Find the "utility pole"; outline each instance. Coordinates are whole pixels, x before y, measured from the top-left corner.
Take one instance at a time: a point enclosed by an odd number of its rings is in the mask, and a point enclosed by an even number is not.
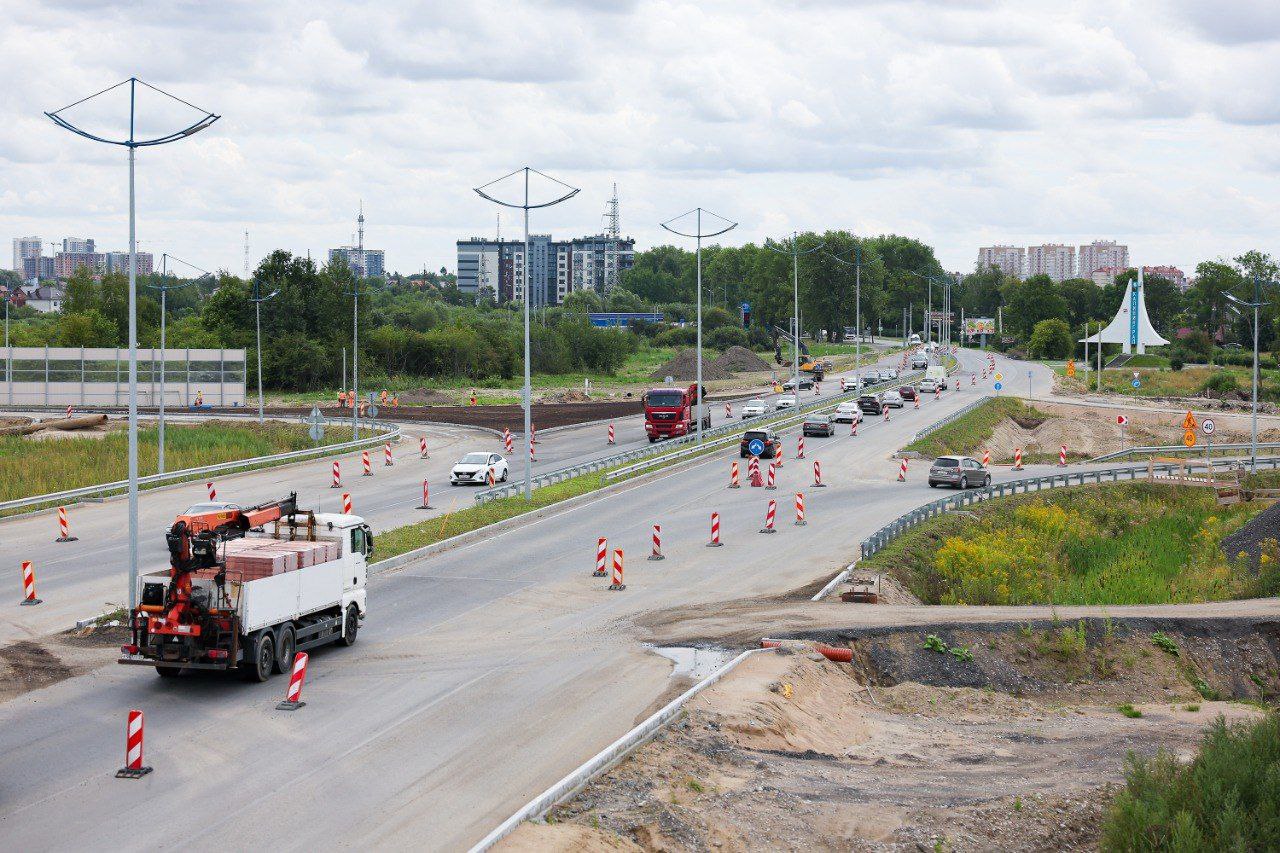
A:
[[[825,253],[832,259],[846,266],[853,266],[855,270],[855,354],[856,376],[859,390],[862,386],[860,345],[862,333],[861,331],[860,274],[862,265],[861,258],[861,247],[860,242],[855,242],[854,251],[854,259],[852,263],[841,258],[832,253]]]
[[[166,346],[167,296],[168,291],[194,284],[196,281],[189,281],[174,285],[167,285],[167,259],[172,256],[163,252],[162,262],[161,285],[151,284],[147,286],[160,292],[161,298],[161,323],[160,346],[161,352],[160,367],[160,395],[158,411],[157,473],[165,473],[165,423],[166,368],[167,364]],[[212,274],[204,270],[173,256],[175,260],[202,273],[201,278]]]
[[[278,288],[271,293],[264,297],[260,296],[260,281],[255,277],[253,281],[253,290],[254,296],[250,299],[255,305],[255,320],[257,341],[256,348],[258,396],[258,421],[261,425],[264,421],[263,386],[261,348],[261,333],[260,314],[261,304],[275,297],[279,292]]]
[[[792,247],[790,251],[785,251],[774,246],[767,241],[764,245],[768,248],[781,254],[790,254],[793,259],[793,304],[794,314],[792,319],[793,347],[793,391],[799,403],[799,378],[800,322],[798,303],[798,257],[802,254],[808,255],[823,249],[824,243],[820,243],[802,253],[798,248],[798,232],[793,232]]]

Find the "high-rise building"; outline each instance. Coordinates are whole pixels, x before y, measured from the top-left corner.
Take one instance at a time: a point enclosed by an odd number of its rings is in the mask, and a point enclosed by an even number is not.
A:
[[[1172,282],[1180,291],[1185,292],[1190,286],[1186,275],[1180,268],[1170,265],[1159,265],[1155,266],[1143,266],[1144,277],[1160,276]]]
[[[1010,246],[980,247],[978,257],[978,266],[980,270],[992,267],[999,269],[1006,275],[1020,277],[1024,275],[1026,252],[1025,248]]]
[[[37,256],[24,258],[22,274],[23,281],[30,282],[37,282],[55,277],[54,264],[54,259],[50,257]]]
[[[21,275],[24,274],[24,262],[30,258],[40,258],[42,251],[42,241],[38,236],[13,238],[13,270]]]
[[[1056,283],[1075,276],[1075,247],[1059,244],[1044,244],[1037,246],[1030,246],[1027,250],[1026,276],[1047,275]]]
[[[559,305],[572,291],[588,289],[604,295],[620,283],[622,272],[634,264],[634,239],[600,235],[557,241],[549,235],[530,235],[530,306]],[[457,241],[457,284],[460,291],[477,296],[484,290],[490,290],[499,302],[522,301],[524,297],[525,277],[524,240],[508,240],[473,237]]]
[[[1129,268],[1129,253],[1127,245],[1118,244],[1114,241],[1095,241],[1089,244],[1080,246],[1078,258],[1078,275],[1082,278],[1091,278],[1093,273],[1098,270],[1111,267],[1125,269]]]
[[[121,273],[127,275],[129,271],[129,253],[125,251],[103,253],[105,273]],[[136,272],[138,276],[149,275],[153,272],[154,266],[153,254],[146,252],[137,252],[137,268]]]
[[[69,252],[63,251],[56,254],[54,258],[54,269],[55,277],[59,279],[68,279],[78,268],[87,267],[93,274],[100,274],[105,271],[105,255],[95,252]]]
[[[96,252],[95,241],[93,238],[64,238],[62,242],[62,252],[69,254],[90,254]]]
[[[1100,287],[1110,286],[1118,276],[1128,271],[1128,267],[1109,266],[1097,269],[1089,274],[1089,278]]]
[[[329,250],[329,261],[331,262],[340,257],[344,258],[357,278],[382,277],[385,273],[385,255],[384,250],[367,249],[364,244],[364,225],[365,221],[361,202],[357,219],[358,235],[355,245],[342,246]]]

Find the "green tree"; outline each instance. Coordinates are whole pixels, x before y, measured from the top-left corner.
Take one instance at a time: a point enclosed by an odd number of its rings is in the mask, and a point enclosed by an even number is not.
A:
[[[1087,320],[1100,319],[1100,305],[1101,289],[1089,279],[1067,279],[1058,286],[1058,291],[1067,304],[1067,321],[1071,328],[1080,328]]]
[[[1035,275],[1022,282],[1016,281],[1006,284],[1004,295],[1005,303],[1004,322],[1006,329],[1011,329],[1024,340],[1028,340],[1038,322],[1048,319],[1057,319],[1065,321],[1068,315],[1067,302],[1058,291],[1057,287],[1048,275]]]
[[[70,314],[82,314],[100,307],[99,293],[91,272],[87,267],[82,266],[75,269],[67,281],[65,288],[65,297],[63,303],[63,312]]]
[[[1058,359],[1065,358],[1073,351],[1073,343],[1070,329],[1064,320],[1054,318],[1039,321],[1035,324],[1028,347],[1031,358],[1041,358]]]
[[[1238,271],[1230,265],[1214,261],[1206,261],[1198,264],[1196,270],[1196,283],[1187,293],[1189,309],[1196,322],[1216,339],[1220,340],[1227,302],[1226,295],[1241,289],[1243,279]]]
[[[116,326],[97,309],[88,309],[87,311],[75,313],[65,313],[58,318],[57,341],[58,345],[64,347],[112,347],[117,345]]]
[[[692,253],[674,246],[664,245],[636,254],[633,266],[622,274],[621,283],[624,288],[651,303],[663,303],[679,301],[693,302],[694,297],[696,272]]]

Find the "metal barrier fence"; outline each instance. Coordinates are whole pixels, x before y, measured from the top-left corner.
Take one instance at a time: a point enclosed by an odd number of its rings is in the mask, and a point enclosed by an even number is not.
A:
[[[1254,446],[1249,443],[1225,443],[1227,444],[1201,445],[1188,448],[1184,445],[1150,446],[1131,447],[1123,450],[1105,454],[1089,461],[1093,463],[1105,462],[1131,455],[1168,454],[1166,455],[1185,454],[1204,455],[1210,451],[1250,451]],[[1259,442],[1256,446],[1259,450],[1271,450],[1280,449],[1280,443],[1274,442]]]
[[[1028,492],[1089,483],[1117,482],[1123,480],[1145,479],[1149,472],[1170,475],[1180,468],[1183,463],[1150,464],[1056,474],[1010,481],[981,488],[964,491],[931,502],[908,512],[881,528],[860,544],[860,559],[865,559],[875,554],[900,535],[929,519],[982,501]],[[1280,457],[1258,458],[1257,463],[1260,467],[1280,468]],[[1230,468],[1241,464],[1239,460],[1219,460],[1210,464],[1215,468]]]

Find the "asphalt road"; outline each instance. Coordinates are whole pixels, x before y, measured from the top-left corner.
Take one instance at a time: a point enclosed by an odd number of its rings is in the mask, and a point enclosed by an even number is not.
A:
[[[793,437],[777,491],[726,488],[733,452],[717,453],[696,466],[628,486],[518,528],[375,577],[370,584],[370,614],[356,647],[315,650],[300,712],[275,711],[284,680],[254,686],[222,675],[196,674],[162,682],[148,669],[110,665],[0,704],[0,837],[10,849],[128,848],[295,849],[343,843],[456,850],[477,839],[533,795],[627,730],[666,689],[671,662],[645,651],[634,618],[651,610],[783,592],[834,574],[853,557],[859,540],[893,517],[936,496],[917,470],[901,485],[891,454],[922,426],[967,404],[973,391],[958,391],[862,426],[859,435],[807,440],[809,461],[795,460]],[[147,713],[146,761],[156,771],[138,781],[112,778],[122,759],[124,718],[130,707]],[[590,575],[598,535],[626,551],[627,590],[615,593]],[[663,524],[665,561],[647,562],[651,523]],[[724,548],[706,548],[710,511],[721,512]],[[769,497],[779,501],[777,534],[759,534]],[[792,525],[792,494],[806,492],[808,526]],[[821,460],[828,489],[811,489],[812,459]],[[288,472],[269,472],[279,487],[291,488]],[[977,364],[977,355],[962,353],[963,363]]]

